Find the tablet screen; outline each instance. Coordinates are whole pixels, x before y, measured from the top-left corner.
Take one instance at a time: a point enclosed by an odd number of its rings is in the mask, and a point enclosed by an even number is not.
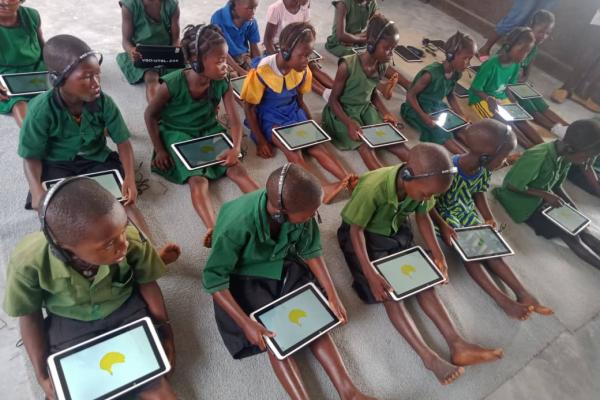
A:
[[[510,255],[514,254],[512,250],[503,240],[499,234],[490,226],[479,226],[475,227],[461,228],[455,230],[457,237],[454,241],[460,254],[466,261],[484,259]]]
[[[120,199],[123,197],[122,190],[122,178],[118,170],[112,170],[108,171],[103,171],[89,174],[81,175],[82,176],[86,176],[92,179],[101,185],[105,189],[111,193],[115,198]],[[57,179],[44,182],[47,191],[56,184],[64,179]]]
[[[157,66],[163,66],[171,68],[183,68],[185,65],[182,51],[180,47],[153,45],[138,45],[137,49],[142,55],[141,60],[135,62],[136,66],[148,67]]]
[[[313,49],[311,53],[308,58],[309,62],[312,61],[317,61],[322,59],[322,56],[317,52]]]
[[[513,104],[498,105],[498,115],[506,121],[512,121],[531,120],[532,118],[524,109],[517,104],[511,103]]]
[[[431,116],[437,125],[443,129],[447,131],[452,131],[460,128],[466,125],[468,123],[458,115],[450,110],[443,110],[445,111],[438,112],[431,114]]]
[[[232,88],[232,89],[238,98],[240,98],[242,90],[246,76],[241,76],[243,77],[234,78],[230,80],[230,84]]]
[[[395,47],[394,50],[402,59],[408,62],[416,62],[421,61],[421,58],[419,57],[408,49],[407,47],[401,45]]]
[[[522,99],[537,98],[543,97],[542,95],[529,85],[525,84],[520,84],[518,85],[509,85],[509,90],[515,94],[518,97]]]
[[[183,163],[190,170],[202,168],[223,162],[217,158],[234,147],[223,133],[218,134],[173,144],[172,147]]]
[[[44,92],[49,89],[48,78],[48,72],[35,72],[34,73],[12,74],[3,75],[3,79],[8,89],[12,95],[27,94]]]
[[[310,120],[299,123],[273,129],[273,131],[288,149],[294,150],[315,145],[330,140],[329,136],[313,121]]]
[[[457,97],[462,98],[468,97],[468,90],[463,86],[457,83],[454,88],[454,93]]]
[[[362,127],[362,137],[370,147],[378,147],[406,142],[406,138],[392,125],[388,123],[384,123],[382,124],[371,125]]]
[[[551,208],[544,211],[544,212],[552,221],[571,233],[575,235],[577,233],[591,221],[586,217],[569,206],[566,205],[558,208]]]

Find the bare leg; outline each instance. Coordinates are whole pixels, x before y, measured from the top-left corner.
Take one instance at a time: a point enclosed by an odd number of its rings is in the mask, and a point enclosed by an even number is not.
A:
[[[566,126],[570,124],[560,116],[550,109],[547,109],[543,114],[546,118],[555,124],[560,124]]]
[[[295,361],[291,356],[283,360],[279,360],[269,351],[267,351],[270,363],[277,378],[291,399],[296,400],[308,400],[309,398],[308,394],[305,388],[297,365]]]
[[[144,80],[146,87],[146,98],[149,103],[155,95],[157,91],[160,84],[159,81],[160,76],[159,76],[158,72],[151,70],[145,72],[144,76]]]
[[[149,242],[154,242],[154,238],[152,233],[143,215],[139,209],[135,204],[132,204],[125,206],[125,209],[129,219],[135,224],[137,228],[141,230],[144,235],[151,241]]]
[[[518,144],[522,146],[522,147],[526,149],[530,148],[534,146],[534,143],[519,129],[518,128],[515,124],[509,124],[512,126],[513,130],[514,131],[517,138]]]
[[[20,102],[15,103],[13,107],[11,112],[13,117],[15,120],[19,128],[21,127],[25,118],[28,107],[27,102],[23,101],[18,101]]]
[[[409,154],[409,150],[408,146],[403,143],[404,144],[401,144],[390,146],[386,148],[388,150],[393,154],[397,156],[401,161],[406,162],[408,161]]]
[[[313,79],[312,84],[312,91],[319,95],[319,96],[323,96],[323,94],[326,88],[317,80],[315,79]]]
[[[259,189],[258,183],[250,177],[246,169],[239,163],[234,166],[227,168],[227,175],[240,189],[243,193],[247,193],[252,192]]]
[[[365,144],[363,144],[357,149],[363,161],[369,170],[374,170],[380,168],[384,166],[377,156],[374,150],[370,148]]]
[[[457,140],[453,138],[451,138],[444,142],[444,147],[449,151],[454,154],[463,154],[467,152],[466,148]]]
[[[314,79],[318,80],[321,85],[326,88],[331,89],[333,88],[333,79],[315,63],[313,62],[309,63],[310,68]]]
[[[144,400],[168,400],[172,399],[174,400],[177,398],[175,393],[171,385],[165,377],[161,377],[158,385],[152,388],[139,393],[139,399]]]
[[[539,135],[535,129],[526,121],[522,121],[514,123],[520,132],[524,134],[529,141],[535,145],[540,144],[545,142]]]
[[[533,112],[532,115],[536,123],[549,130],[553,128],[555,124],[555,123],[547,118],[543,113],[537,112]]]
[[[596,268],[600,269],[600,257],[585,244],[580,235],[572,237],[567,234],[560,237],[569,247],[574,253],[582,259]],[[589,241],[591,239],[585,238]]]
[[[204,244],[207,248],[211,246],[212,238],[212,234],[215,224],[215,212],[214,214],[212,203],[209,192],[209,182],[206,178],[198,176],[193,176],[188,181],[191,193],[192,203],[197,213],[206,227],[207,229],[206,235],[204,240]]]
[[[352,174],[346,170],[339,160],[331,150],[326,144],[320,144],[315,146],[311,147],[307,150],[309,154],[315,158],[319,163],[324,168],[339,180],[343,180]]]
[[[584,243],[596,254],[600,254],[600,239],[592,233],[589,229],[584,229],[579,235]]]

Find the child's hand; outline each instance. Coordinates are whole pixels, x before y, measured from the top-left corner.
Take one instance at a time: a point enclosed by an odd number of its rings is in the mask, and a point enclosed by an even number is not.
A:
[[[55,392],[52,381],[51,380],[49,376],[38,381],[44,393],[46,399],[50,400],[54,400],[55,398]]]
[[[444,242],[450,247],[452,246],[452,239],[456,239],[457,236],[455,231],[451,226],[446,223],[444,223],[440,225],[440,233]]]
[[[41,200],[45,192],[42,186],[40,184],[39,188],[33,188],[30,190],[31,196],[31,205],[32,209],[37,210],[38,210],[41,202]]]
[[[423,120],[426,125],[430,128],[435,128],[437,125],[435,121],[430,117],[432,116],[427,115],[425,119]]]
[[[162,344],[166,355],[168,360],[171,365],[171,370],[170,370],[168,375],[170,376],[174,373],[176,363],[174,342],[172,336],[171,336],[164,339]]]
[[[351,139],[355,141],[360,141],[361,139],[359,134],[362,134],[362,128],[356,121],[352,120],[346,125],[348,132],[348,134]]]
[[[130,59],[134,62],[141,60],[142,56],[137,49],[137,47],[133,47],[129,52]]]
[[[389,123],[395,126],[397,126],[400,122],[399,118],[394,114],[390,113],[387,113],[383,116],[384,122]]]
[[[261,141],[257,143],[257,156],[258,156],[265,159],[271,158],[275,155],[274,154],[272,147],[267,141]]]
[[[239,161],[239,157],[238,159],[239,152],[237,149],[233,148],[225,153],[218,157],[219,160],[224,160],[223,166],[230,167],[236,165]]]
[[[126,176],[123,182],[122,189],[122,193],[126,200],[123,205],[125,206],[135,204],[137,197],[138,193],[135,178],[131,176]]]
[[[347,314],[346,310],[341,301],[337,295],[331,299],[329,303],[330,307],[334,313],[342,322],[344,325],[347,321]]]
[[[164,171],[170,169],[173,164],[173,162],[170,156],[165,150],[160,150],[162,151],[157,151],[154,159],[152,163],[154,167]]]
[[[373,271],[367,278],[368,283],[371,291],[376,301],[383,302],[388,300],[391,298],[390,293],[392,289],[391,285],[379,274]]]
[[[9,100],[9,98],[7,94],[7,90],[4,86],[0,85],[0,101],[5,101]]]
[[[493,219],[486,219],[485,222],[485,224],[489,225],[495,230],[497,230],[497,226],[498,228],[496,221]]]
[[[442,274],[445,280],[444,284],[449,282],[448,269],[447,265],[446,265],[445,261],[437,259],[434,259],[434,262]]]
[[[259,347],[261,351],[265,351],[267,346],[264,337],[273,337],[276,335],[272,332],[267,330],[264,326],[253,320],[249,320],[249,321],[242,329],[248,341],[252,344]]]
[[[545,192],[543,196],[543,200],[549,205],[554,208],[556,208],[564,206],[565,204],[564,200],[556,194],[548,192]]]

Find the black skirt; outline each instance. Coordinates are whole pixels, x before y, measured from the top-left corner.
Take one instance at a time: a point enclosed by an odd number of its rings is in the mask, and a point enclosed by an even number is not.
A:
[[[537,209],[525,222],[528,225],[533,229],[537,236],[541,236],[547,239],[561,238],[569,235],[558,226],[552,222],[544,215],[541,213],[544,208],[543,205]]]

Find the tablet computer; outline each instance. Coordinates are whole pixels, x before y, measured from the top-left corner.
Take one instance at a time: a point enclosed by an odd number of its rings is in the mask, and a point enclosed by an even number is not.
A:
[[[358,55],[366,52],[367,50],[367,46],[360,46],[356,47],[353,47],[352,50],[354,53]]]
[[[381,123],[379,124],[369,125],[361,127],[362,131],[361,137],[366,144],[372,148],[376,148],[399,144],[407,141],[406,137],[393,125],[389,123]]]
[[[457,237],[452,239],[453,245],[463,259],[467,262],[514,255],[514,251],[512,249],[500,234],[489,225],[480,225],[469,227],[459,228],[455,229]]]
[[[308,283],[271,303],[251,313],[250,317],[264,326],[270,331],[277,335],[272,338],[265,338],[268,347],[278,359],[282,360],[304,347],[341,323],[337,317],[330,308],[327,300],[316,286],[312,283]]]
[[[309,54],[308,60],[309,62],[318,61],[322,59],[323,58],[317,51],[313,49],[310,55]]]
[[[410,63],[417,62],[422,62],[422,60],[419,56],[415,54],[409,49],[405,46],[401,45],[394,48],[394,52],[405,61]]]
[[[245,74],[244,76],[242,76],[230,79],[230,84],[235,95],[237,99],[241,100],[241,94],[244,83],[246,76]]]
[[[119,202],[125,201],[122,191],[123,178],[118,170],[106,170],[102,171],[79,175],[91,178],[101,185],[105,189],[111,193]],[[67,178],[57,179],[49,180],[42,182],[43,188],[47,191],[51,189],[56,184]]]
[[[468,94],[468,89],[461,85],[462,84],[457,83],[458,84],[455,84],[454,90],[453,92],[455,96],[460,98],[464,98],[468,97],[469,93]]]
[[[47,70],[42,72],[32,72],[22,73],[6,74],[0,75],[0,84],[7,89],[7,94],[9,97],[16,96],[26,96],[35,95],[47,91],[50,87],[48,81],[48,74]]]
[[[188,170],[194,170],[208,167],[214,165],[223,163],[223,160],[217,159],[228,151],[233,148],[233,144],[228,136],[224,132],[211,135],[175,143],[170,146],[177,156]]]
[[[505,122],[524,121],[533,119],[534,118],[517,103],[509,103],[511,104],[498,105],[498,114]]]
[[[141,54],[141,59],[136,61],[133,65],[139,68],[150,68],[162,66],[168,68],[184,68],[185,64],[182,50],[180,47],[160,45],[148,45],[138,44],[136,47],[137,51]]]
[[[438,126],[442,129],[447,132],[451,132],[458,129],[462,128],[469,123],[460,116],[450,109],[446,109],[430,114],[430,115],[436,124]]]
[[[434,263],[419,245],[371,262],[380,275],[382,275],[389,283],[393,289],[391,295],[394,300],[399,301],[439,284],[445,280],[442,274]]]
[[[519,98],[524,100],[536,98],[540,98],[544,97],[538,92],[530,85],[526,83],[518,84],[508,85],[508,89]]]
[[[145,317],[59,352],[52,354],[47,361],[53,385],[59,400],[114,399],[168,372],[171,367],[155,329],[149,317]]]
[[[551,221],[563,230],[571,235],[576,236],[590,224],[591,220],[583,214],[568,204],[566,204],[561,207],[556,208],[548,207],[541,212]]]
[[[281,141],[288,150],[293,151],[304,148],[313,146],[331,140],[330,136],[313,120],[309,120],[272,129],[273,134]]]

